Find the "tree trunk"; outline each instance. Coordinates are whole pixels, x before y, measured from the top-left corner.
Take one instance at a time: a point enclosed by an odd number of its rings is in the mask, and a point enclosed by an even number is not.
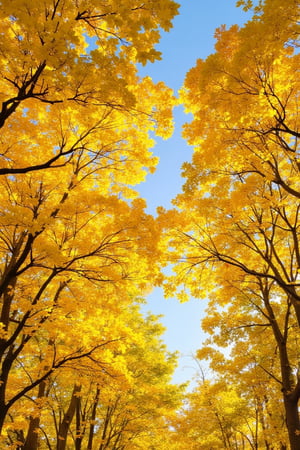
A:
[[[285,340],[284,339],[280,342],[278,342],[279,346],[280,363],[281,367],[282,387],[283,397],[285,410],[286,420],[286,424],[288,432],[291,450],[300,450],[300,424],[298,407],[299,395],[300,391],[299,386],[299,382],[295,387],[294,382],[294,376],[289,361],[287,349]]]
[[[110,406],[108,406],[106,411],[106,415],[104,420],[103,422],[102,441],[100,445],[99,450],[104,450],[106,446],[106,444],[104,443],[106,440],[106,436],[110,419],[111,415],[111,410],[112,410]]]
[[[94,434],[94,430],[95,426],[94,422],[96,418],[96,412],[99,400],[100,393],[100,389],[101,388],[97,387],[96,393],[92,410],[91,418],[91,422],[90,426],[89,435],[88,441],[87,450],[92,450]]]
[[[1,434],[4,423],[8,410],[7,406],[2,402],[0,402],[0,436]]]
[[[290,446],[291,450],[300,450],[300,426],[298,406],[298,399],[295,395],[286,393],[284,396],[284,401],[286,416],[286,422],[288,431]]]
[[[57,446],[57,450],[65,450],[66,446],[67,439],[67,435],[71,424],[75,413],[77,401],[77,396],[81,390],[81,385],[79,384],[75,384],[73,390],[72,395],[68,409],[65,414],[61,423],[59,427],[58,433]]]
[[[24,446],[23,445],[23,450],[37,450],[38,448],[38,434],[37,430],[39,429],[40,423],[40,415],[36,417],[31,417],[28,431]],[[38,393],[38,399],[43,398],[45,395],[46,382],[42,381],[39,386]]]
[[[76,399],[76,426],[75,445],[75,450],[81,450],[81,446],[83,437],[82,431],[81,414],[81,401],[80,397],[77,396]]]
[[[279,356],[281,373],[282,389],[286,420],[286,426],[288,431],[290,447],[291,450],[300,450],[300,424],[298,408],[298,404],[300,393],[300,383],[295,383],[295,378],[289,359],[287,344],[290,309],[290,305],[293,304],[291,297],[288,299],[285,324],[283,334],[281,331],[277,321],[272,307],[270,302],[268,289],[262,289],[263,298],[268,314],[270,323],[279,351]]]
[[[1,434],[5,419],[9,409],[9,405],[6,401],[6,389],[9,375],[12,365],[14,361],[14,347],[10,346],[1,367],[0,384],[0,434]]]

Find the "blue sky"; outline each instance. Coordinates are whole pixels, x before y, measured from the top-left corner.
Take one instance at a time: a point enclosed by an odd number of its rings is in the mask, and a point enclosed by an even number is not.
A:
[[[214,33],[216,28],[223,24],[229,26],[236,23],[241,25],[250,17],[241,9],[235,7],[236,0],[176,0],[181,4],[180,15],[175,18],[173,29],[168,33],[164,33],[160,43],[156,48],[162,52],[162,60],[141,69],[141,74],[151,76],[154,81],[163,81],[176,92],[182,85],[187,71],[194,66],[198,58],[204,59],[214,51]],[[175,382],[185,382],[193,379],[197,372],[197,365],[191,357],[201,345],[205,337],[201,330],[200,323],[205,311],[205,302],[193,298],[187,303],[181,304],[175,299],[164,299],[161,289],[155,289],[148,299],[147,309],[156,314],[163,314],[162,322],[167,329],[164,338],[170,351],[178,350],[180,354],[179,365],[174,378]],[[146,199],[149,213],[154,214],[157,206],[171,207],[171,200],[180,192],[183,180],[180,176],[182,163],[190,159],[192,151],[181,137],[181,128],[183,123],[190,119],[183,112],[182,106],[175,109],[175,131],[173,137],[167,141],[158,140],[154,150],[155,155],[159,156],[160,161],[155,174],[147,176],[147,181],[138,186],[141,196]]]

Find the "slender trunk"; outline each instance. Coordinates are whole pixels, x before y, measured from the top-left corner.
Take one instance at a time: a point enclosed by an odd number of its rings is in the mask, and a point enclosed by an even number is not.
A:
[[[77,396],[76,399],[76,426],[75,445],[75,450],[81,450],[82,439],[83,437],[82,433],[81,414],[81,401],[80,397]]]
[[[265,437],[267,433],[266,432],[267,428],[265,420],[265,418],[267,415],[272,419],[271,415],[268,411],[267,405],[269,400],[267,396],[265,394],[264,398],[265,399],[261,401],[260,408],[259,408],[261,411],[260,415],[258,410],[258,420],[261,426],[263,432],[263,436],[264,444],[266,450],[271,450],[271,447],[269,442]],[[258,450],[258,433],[257,433],[255,450]],[[257,428],[258,430],[258,425]]]
[[[226,431],[223,426],[222,419],[217,411],[214,411],[214,413],[216,417],[221,433],[222,437],[222,440],[224,445],[224,449],[230,449],[231,447],[230,443],[230,439],[229,439],[227,434]]]
[[[91,418],[91,422],[90,426],[89,435],[88,441],[87,450],[92,450],[94,434],[95,423],[97,407],[99,402],[100,390],[100,389],[101,388],[97,387],[96,393],[92,410]]]
[[[120,431],[116,437],[115,442],[113,446],[113,450],[116,450],[120,448],[119,446],[118,448],[118,444],[121,438],[121,433]]]
[[[106,412],[105,420],[104,421],[103,426],[102,437],[102,441],[100,445],[99,450],[101,450],[105,449],[106,445],[106,444],[103,443],[106,441],[106,436],[110,419],[111,413],[111,409],[108,405]]]
[[[59,427],[58,433],[57,446],[57,450],[66,450],[67,435],[74,416],[76,408],[77,398],[77,397],[81,390],[81,385],[77,384],[75,384],[72,394],[68,409],[65,414],[61,423]]]
[[[300,450],[300,424],[298,407],[299,395],[299,387],[294,386],[292,370],[289,361],[285,338],[279,343],[279,350],[281,370],[282,385],[282,389],[284,404],[286,419],[286,424],[288,432],[291,450]]]

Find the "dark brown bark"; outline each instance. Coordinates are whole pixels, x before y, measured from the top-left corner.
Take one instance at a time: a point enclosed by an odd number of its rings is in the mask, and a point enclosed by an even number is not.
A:
[[[36,416],[38,417],[31,417],[27,435],[24,445],[22,449],[23,450],[37,450],[38,448],[38,433],[35,431],[39,429],[40,423],[40,416]],[[37,399],[41,399],[45,396],[46,386],[46,382],[42,381],[39,386]]]
[[[97,407],[99,402],[100,393],[100,389],[101,388],[97,387],[96,393],[93,405],[91,416],[91,422],[90,426],[89,435],[88,441],[87,450],[92,450],[93,444],[94,432],[95,426],[94,422],[96,418]]]
[[[71,398],[68,409],[67,410],[59,427],[58,433],[57,444],[57,450],[65,450],[67,441],[67,437],[69,429],[71,424],[76,410],[77,398],[77,397],[81,390],[81,385],[77,384],[75,384],[73,390]]]
[[[296,395],[284,393],[284,401],[286,416],[286,420],[289,438],[290,448],[292,450],[300,450],[300,428],[299,415],[298,406],[299,396],[294,396]]]
[[[76,427],[75,446],[75,450],[81,450],[81,446],[83,437],[81,423],[81,401],[80,397],[77,396],[76,399]]]
[[[299,380],[295,387],[293,371],[290,364],[287,346],[288,330],[288,326],[290,311],[290,307],[292,303],[292,299],[288,299],[288,304],[287,308],[284,332],[282,334],[269,300],[269,289],[262,289],[264,301],[275,339],[278,346],[281,372],[282,389],[286,419],[286,424],[288,432],[290,446],[291,450],[300,450],[300,425],[298,405],[300,394],[300,383]]]

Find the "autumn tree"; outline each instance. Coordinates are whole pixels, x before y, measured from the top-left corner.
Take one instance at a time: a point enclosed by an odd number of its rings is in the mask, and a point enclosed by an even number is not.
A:
[[[56,448],[60,450],[68,448],[82,449],[141,448],[149,448],[150,443],[160,442],[168,436],[168,424],[180,404],[184,388],[171,384],[171,378],[176,362],[176,355],[168,353],[160,337],[163,329],[154,316],[143,317],[137,304],[126,308],[119,307],[118,318],[107,314],[106,325],[110,335],[115,334],[122,337],[104,348],[101,353],[101,366],[96,358],[92,360],[81,359],[73,368],[70,364],[48,378],[43,398],[37,399],[32,395],[31,402],[26,401],[27,411],[22,419],[28,422],[28,412],[31,411],[36,428],[34,433],[29,429],[24,448]],[[19,432],[16,421],[10,424],[9,433],[11,437]],[[36,447],[30,446],[33,437],[39,441]]]
[[[135,306],[130,315],[126,310],[127,317],[125,321],[133,337],[124,342],[123,353],[115,355],[115,366],[123,368],[119,376],[111,377],[109,381],[105,380],[102,386],[98,384],[99,400],[95,416],[94,445],[101,450],[113,448],[122,448],[126,449],[160,447],[163,440],[168,438],[170,420],[181,402],[184,385],[180,387],[171,384],[171,377],[176,364],[175,355],[168,353],[160,337],[163,329],[154,316],[143,317]],[[82,446],[77,448],[86,448],[86,441],[88,436],[82,433]],[[82,405],[86,399],[82,395]]]
[[[178,442],[183,444],[183,448],[188,445],[192,449],[200,449],[207,450],[220,448],[225,449],[249,449],[266,448],[262,440],[259,440],[258,431],[258,419],[257,408],[253,407],[245,398],[241,397],[239,393],[234,386],[229,384],[228,380],[225,379],[217,381],[200,380],[197,388],[187,395],[186,404],[177,417],[177,421],[173,423],[176,430]]]
[[[121,328],[106,328],[109,317],[132,303],[139,294],[151,286],[151,279],[156,272],[159,257],[158,230],[152,218],[144,213],[144,202],[138,198],[132,187],[154,170],[157,160],[150,150],[153,143],[149,136],[150,132],[166,138],[172,130],[173,93],[162,83],[154,84],[150,78],[139,78],[136,66],[161,57],[154,47],[158,41],[160,29],[168,30],[179,5],[172,1],[160,2],[150,0],[134,5],[130,3],[63,0],[40,2],[12,0],[0,4],[1,27],[0,48],[1,133],[0,172],[1,177],[0,242],[1,261],[0,274],[1,316],[0,357],[1,361],[0,388],[0,428],[4,427],[3,442],[8,445],[32,448],[32,441],[26,441],[27,425],[22,418],[31,396],[43,404],[49,378],[64,368],[68,374],[90,364],[103,372],[110,361],[109,354],[123,336]],[[33,414],[29,431],[35,428]]]
[[[285,424],[285,413],[282,398],[282,392],[289,389],[291,395],[297,382],[299,354],[298,349],[298,326],[294,316],[290,314],[291,304],[286,304],[279,294],[275,296],[270,295],[270,286],[266,283],[262,284],[260,279],[255,284],[252,280],[247,284],[244,279],[235,285],[229,281],[224,289],[220,288],[219,296],[223,296],[223,301],[217,301],[211,298],[207,310],[207,314],[203,321],[203,328],[210,336],[199,351],[197,355],[199,359],[207,359],[216,377],[223,379],[227,386],[232,386],[246,402],[256,413],[256,440],[258,448],[273,448],[284,449],[288,447],[288,441]],[[230,298],[226,293],[231,288]]]
[[[229,28],[222,27],[216,31],[216,52],[190,70],[181,93],[181,98],[188,112],[193,113],[193,120],[184,126],[184,136],[194,148],[193,162],[183,164],[183,174],[186,180],[182,193],[174,201],[178,211],[161,212],[160,222],[168,231],[166,235],[166,251],[170,250],[170,261],[175,264],[175,274],[166,285],[168,293],[184,283],[193,295],[200,297],[209,295],[216,309],[231,302],[234,309],[240,312],[245,325],[249,324],[241,302],[243,295],[237,296],[238,290],[249,296],[252,288],[252,307],[260,317],[252,323],[266,326],[271,332],[273,345],[279,349],[277,353],[279,372],[277,378],[281,385],[291,449],[300,447],[300,427],[298,409],[300,385],[296,369],[299,361],[294,353],[290,354],[293,327],[300,324],[299,304],[299,227],[298,94],[299,90],[298,61],[299,3],[293,0],[283,3],[266,0],[253,9],[253,19],[240,29],[236,26]],[[247,7],[251,7],[253,2],[245,2]],[[183,290],[182,299],[187,296]]]

